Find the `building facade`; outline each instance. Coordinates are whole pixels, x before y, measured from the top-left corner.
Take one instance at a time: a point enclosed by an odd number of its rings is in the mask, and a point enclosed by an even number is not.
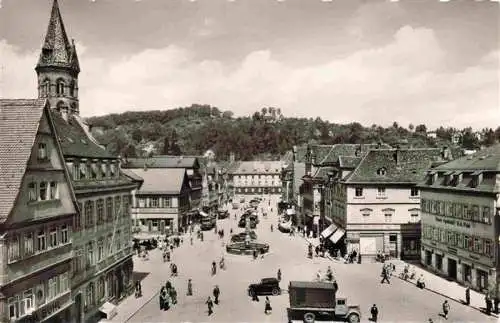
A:
[[[101,306],[105,303],[116,303],[128,294],[133,288],[131,277],[133,268],[131,240],[130,193],[136,188],[136,183],[122,174],[118,157],[111,154],[91,136],[89,127],[79,115],[78,84],[78,75],[80,71],[75,45],[68,40],[58,5],[57,0],[54,0],[49,24],[38,63],[35,69],[38,77],[38,97],[48,100],[52,118],[64,158],[65,165],[70,177],[72,188],[78,202],[78,211],[73,221],[72,236],[73,257],[71,276],[71,295],[73,306],[72,322],[95,322],[102,312]]]
[[[333,220],[346,231],[345,241],[347,250],[357,250],[363,257],[374,257],[380,253],[396,258],[411,259],[418,259],[420,252],[420,192],[416,186],[422,179],[433,162],[443,158],[443,150],[438,148],[420,149],[377,149],[369,151],[352,172],[333,186]]]
[[[189,223],[188,214],[190,206],[189,202],[190,188],[186,170],[182,168],[168,169],[159,168],[149,169],[128,169],[125,171],[131,171],[144,181],[140,189],[133,192],[132,199],[132,207],[131,212],[134,225],[134,237],[140,239],[148,239],[162,235],[176,233],[180,232],[186,229]]]
[[[0,174],[0,245],[2,258],[0,264],[0,322],[71,322],[71,264],[73,255],[72,246],[72,227],[73,219],[77,212],[77,205],[64,164],[64,160],[46,100],[0,100],[0,163],[2,167]]]
[[[430,170],[419,186],[421,191],[422,227],[422,240],[421,263],[437,273],[482,292],[489,292],[491,297],[499,296],[498,291],[500,220],[500,207],[499,203],[500,183],[500,145],[495,145],[475,153],[436,167]]]
[[[164,169],[170,168],[175,169],[185,169],[188,177],[190,189],[190,209],[188,213],[188,223],[198,215],[199,210],[201,210],[203,201],[203,175],[200,164],[199,157],[193,156],[180,156],[158,155],[147,158],[128,158],[123,161],[122,167],[126,169],[142,169],[146,167],[149,169],[159,168]]]
[[[236,195],[259,195],[266,194],[277,195],[281,194],[282,185],[280,180],[282,166],[280,161],[245,161],[237,163],[230,174]]]

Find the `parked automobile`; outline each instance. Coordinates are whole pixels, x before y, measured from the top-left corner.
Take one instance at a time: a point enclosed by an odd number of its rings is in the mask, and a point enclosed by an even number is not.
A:
[[[231,242],[244,242],[246,237],[246,233],[244,232],[240,232],[242,233],[235,234],[231,236]],[[249,235],[252,240],[256,240],[257,238],[257,233],[256,235],[255,231],[250,231]]]
[[[241,217],[238,223],[238,227],[243,228],[245,228],[246,224],[246,220],[245,217]],[[255,229],[257,225],[257,221],[256,223],[255,219],[250,218],[250,227],[251,229]]]
[[[251,297],[253,292],[257,295],[272,295],[276,296],[281,294],[281,289],[279,285],[279,282],[277,278],[264,278],[258,283],[250,284],[248,288],[248,293]]]

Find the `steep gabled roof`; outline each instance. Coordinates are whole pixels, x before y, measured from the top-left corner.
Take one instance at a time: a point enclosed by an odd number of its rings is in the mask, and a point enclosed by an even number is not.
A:
[[[500,171],[500,144],[495,144],[495,145],[485,148],[473,154],[456,159],[449,162],[441,165],[435,168],[437,170],[473,170],[477,171],[481,170],[488,171]]]
[[[80,118],[72,114],[68,116],[68,121],[65,121],[59,112],[52,110],[50,110],[51,116],[57,131],[62,150],[65,157],[100,158],[116,159],[117,157],[95,142],[95,139],[89,137],[86,132],[82,127],[82,123],[75,118]]]
[[[338,161],[338,157],[343,156],[362,157],[367,154],[369,150],[376,149],[388,149],[393,148],[386,144],[336,144],[334,145],[318,145],[312,147],[312,153],[315,158],[314,164],[318,165],[326,163],[334,163]]]
[[[437,148],[427,148],[423,149],[383,149],[371,150],[362,160],[355,170],[349,175],[345,181],[347,183],[370,183],[374,184],[381,183],[404,183],[415,184],[423,179],[432,162],[441,158],[441,149]]]
[[[185,179],[187,180],[186,169],[182,168],[156,168],[148,169],[139,168],[135,169],[128,169],[129,172],[133,172],[135,176],[143,179],[144,181],[142,186],[138,193],[139,194],[179,194],[182,190]]]
[[[15,203],[26,169],[44,110],[48,111],[45,100],[39,99],[30,100],[22,99],[12,100],[0,99],[0,221],[5,221],[10,213]]]
[[[37,66],[37,68],[44,67],[63,67],[71,69],[78,73],[80,70],[75,45],[69,42],[62,19],[57,0],[54,0],[45,39]]]
[[[340,168],[355,168],[358,166],[362,159],[362,157],[348,156],[339,156],[338,160],[338,164]]]

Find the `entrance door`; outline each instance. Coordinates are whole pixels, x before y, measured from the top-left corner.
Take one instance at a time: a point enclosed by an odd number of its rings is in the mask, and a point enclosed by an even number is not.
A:
[[[152,230],[152,220],[147,220],[148,226],[148,232],[151,232]]]
[[[430,251],[426,250],[425,253],[425,263],[427,266],[431,266],[432,264],[432,253]]]
[[[453,259],[448,258],[448,276],[453,279],[456,280],[457,276],[457,262]]]
[[[165,220],[160,220],[160,232],[163,234],[165,234]]]
[[[72,319],[75,319],[74,323],[81,323],[82,313],[82,294],[80,293],[76,295],[75,299],[74,308],[75,312],[74,316],[76,316]]]

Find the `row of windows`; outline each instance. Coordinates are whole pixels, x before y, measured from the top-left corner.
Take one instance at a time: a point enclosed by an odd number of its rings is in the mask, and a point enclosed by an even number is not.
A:
[[[76,87],[74,82],[70,82],[72,83],[68,85],[65,84],[64,80],[58,80],[55,85],[55,94],[58,96],[66,96],[64,95],[74,96],[76,91]],[[45,80],[41,85],[40,89],[41,95],[41,97],[46,97],[50,96],[51,92],[51,85],[49,80]],[[67,91],[65,90],[68,89]]]
[[[491,239],[487,239],[476,236],[469,235],[440,228],[429,226],[423,226],[422,233],[423,231],[423,237],[438,242],[447,244],[449,246],[455,247],[489,257],[493,257],[493,242]]]
[[[450,201],[442,201],[436,200],[422,199],[421,202],[422,211],[432,214],[443,216],[459,218],[467,220],[489,224],[493,223],[492,222],[493,211],[490,207],[477,205],[473,204],[452,202]]]
[[[95,241],[90,241],[83,247],[75,248],[75,256],[73,259],[73,268],[75,272],[80,272],[102,261],[108,257],[122,250],[127,247],[131,237],[130,234],[130,229],[128,229],[122,233],[120,230],[116,231],[114,237],[111,233],[106,237],[102,237]]]
[[[81,202],[78,203],[80,212],[78,212],[74,219],[74,230],[80,230],[83,226],[86,228],[90,228],[97,224],[97,225],[102,224],[105,222],[113,222],[115,218],[128,218],[130,213],[130,195],[122,196],[109,197],[105,199],[91,200],[86,200],[83,205]],[[83,224],[82,221],[82,212],[83,214]]]
[[[234,179],[244,180],[257,179],[266,179],[270,180],[272,179],[277,180],[279,179],[279,175],[237,175],[233,177],[235,178]]]
[[[255,193],[253,192],[262,193],[269,191],[270,193],[277,192],[281,192],[282,188],[280,187],[278,188],[236,188],[236,193]]]
[[[66,293],[70,290],[69,279],[68,272],[55,276],[40,284],[35,288],[28,289],[23,292],[8,298],[7,303],[8,303],[9,319],[17,319],[26,316],[38,307],[39,307]]]
[[[43,228],[35,232],[31,231],[25,232],[21,234],[15,234],[9,239],[8,248],[8,260],[10,264],[21,259],[53,249],[66,244],[71,243],[69,225],[62,225],[60,226],[54,226],[46,228]]]
[[[30,202],[39,201],[54,200],[59,199],[59,195],[58,184],[56,181],[41,181],[39,182],[30,182],[28,185],[28,194]]]
[[[410,214],[410,218],[409,222],[412,223],[417,223],[420,221],[418,212],[411,212]],[[394,214],[391,212],[387,212],[385,213],[384,214],[385,222],[392,222],[392,219]],[[363,218],[367,218],[371,216],[369,215],[372,215],[371,211],[365,210],[363,210],[361,211]]]
[[[74,180],[91,180],[108,179],[115,178],[119,175],[116,164],[102,161],[98,163],[96,162],[88,162],[84,160],[79,162],[75,162],[67,168],[70,170],[71,175]]]
[[[85,293],[84,306],[84,310],[87,311],[94,305],[103,301],[107,297],[111,297],[115,296],[116,290],[115,285],[119,283],[118,281],[115,281],[113,274],[109,273],[106,278],[106,283],[104,276],[99,277],[95,282],[91,282],[86,286]],[[124,270],[122,280],[123,286],[128,286],[131,278],[131,274],[128,270]],[[107,289],[107,295],[106,292],[106,287]],[[97,291],[96,288],[96,284],[97,286]]]
[[[384,187],[378,187],[377,190],[377,196],[380,197],[385,197],[386,195],[386,188]],[[364,190],[365,189],[357,187],[359,188],[355,188],[355,197],[363,197],[364,195]],[[417,188],[414,187],[410,188],[410,196],[413,197],[417,197],[419,196],[419,192],[418,188]]]
[[[137,197],[138,207],[143,208],[164,208],[177,207],[176,198],[168,197],[150,197],[148,198],[142,197],[138,198]]]

